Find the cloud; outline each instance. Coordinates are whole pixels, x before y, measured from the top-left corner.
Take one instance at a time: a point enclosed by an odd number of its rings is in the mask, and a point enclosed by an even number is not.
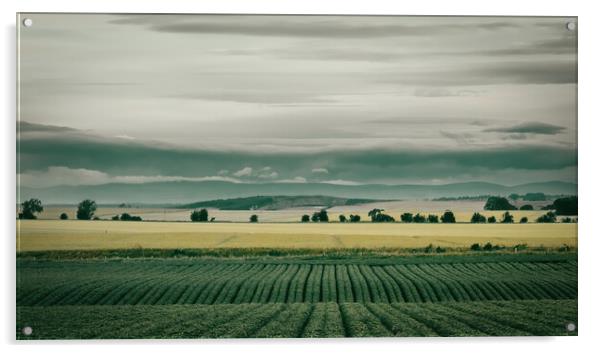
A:
[[[546,123],[536,122],[526,122],[516,125],[507,127],[491,128],[482,131],[489,132],[516,133],[517,134],[534,134],[551,135],[555,135],[561,133],[567,129],[564,127]]]
[[[316,165],[328,166],[328,174],[330,180],[352,180],[363,183],[395,182],[402,179],[423,180],[461,177],[476,180],[487,178],[491,179],[504,170],[522,170],[523,176],[528,171],[541,171],[540,176],[548,172],[548,180],[557,180],[556,171],[577,166],[577,147],[572,144],[538,144],[530,139],[520,143],[496,144],[473,143],[458,145],[446,144],[431,146],[400,144],[397,139],[383,145],[358,144],[352,147],[335,144],[314,150],[312,143],[295,150],[282,150],[275,147],[267,148],[184,148],[154,143],[143,143],[139,140],[105,139],[99,137],[57,134],[53,135],[19,137],[20,162],[19,166],[21,173],[34,173],[55,166],[62,166],[72,169],[84,169],[98,171],[111,175],[154,176],[177,176],[193,178],[200,176],[211,176],[223,170],[235,170],[229,175],[235,178],[242,177],[249,180],[260,174],[277,179],[289,180],[298,177],[307,178]],[[471,138],[463,132],[452,132],[449,138]]]
[[[380,16],[376,17],[360,16],[277,16],[255,15],[216,15],[189,17],[164,15],[137,15],[123,17],[110,21],[116,24],[143,25],[150,30],[160,32],[205,35],[229,35],[275,37],[363,39],[390,37],[425,36],[440,34],[459,33],[478,30],[495,31],[516,28],[518,24],[511,21],[492,21],[488,22],[476,21],[467,18],[463,23],[451,23],[444,21],[421,21],[417,18],[411,19],[400,17],[392,17]]]
[[[312,173],[321,174],[328,174],[329,172],[329,170],[325,168],[313,168],[312,171]]]
[[[112,176],[106,173],[100,171],[81,168],[75,169],[62,166],[51,166],[45,171],[33,171],[16,175],[22,186],[33,187],[49,187],[61,185],[69,185],[73,186],[82,185],[98,185],[114,183],[139,184],[157,182],[192,181],[225,181],[235,183],[241,183],[238,179],[220,176],[191,177],[155,175],[149,176]]]
[[[253,172],[253,168],[249,167],[245,167],[233,173],[234,176],[239,177],[246,177],[251,176]]]
[[[403,85],[434,86],[465,86],[511,84],[568,84],[577,82],[577,64],[574,58],[569,60],[563,59],[557,59],[521,61],[484,62],[468,66],[440,68],[434,69],[430,68],[426,71],[415,70],[411,72],[391,72],[374,79],[378,82]]]
[[[275,182],[279,183],[306,183],[307,181],[307,179],[303,177],[299,176],[297,176],[291,179],[282,179]]]
[[[260,169],[257,174],[257,178],[262,179],[274,179],[278,178],[279,174],[279,173],[271,169],[273,168],[270,167],[265,167],[261,169]]]
[[[322,181],[321,183],[337,185],[343,185],[352,186],[357,185],[361,185],[363,184],[354,181],[337,179],[338,180],[332,180]]]

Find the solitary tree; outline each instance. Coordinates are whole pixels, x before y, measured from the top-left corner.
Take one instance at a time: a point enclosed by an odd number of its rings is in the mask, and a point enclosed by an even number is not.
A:
[[[578,200],[576,196],[572,196],[570,197],[560,198],[555,200],[553,204],[555,210],[557,215],[578,215]]]
[[[306,214],[302,216],[301,221],[302,222],[309,222],[310,220],[310,216]]]
[[[486,218],[485,216],[480,214],[480,213],[477,212],[472,215],[470,223],[486,223]]]
[[[208,215],[208,211],[206,209],[203,209],[199,210],[195,210],[192,212],[190,217],[192,222],[207,222],[209,217]]]
[[[66,220],[68,219],[68,215],[65,213],[61,213],[60,218],[62,220]]]
[[[496,223],[496,219],[495,216],[491,216],[487,218],[487,222],[490,223]]]
[[[516,210],[516,207],[511,204],[510,203],[506,198],[502,197],[493,196],[488,198],[484,207],[485,210]]]
[[[514,218],[509,212],[505,212],[502,216],[502,220],[499,222],[504,223],[514,223]]]
[[[84,200],[78,204],[78,208],[76,214],[76,218],[79,220],[88,220],[92,219],[97,208],[95,201],[89,199],[85,199],[87,200]]]
[[[374,208],[376,209],[373,209],[368,212],[368,216],[371,217],[371,218],[374,223],[376,219],[381,212],[385,210],[384,209],[380,209]]]
[[[256,214],[252,214],[254,215],[251,215],[249,220],[250,220],[251,223],[257,223],[258,221],[258,216]]]
[[[326,209],[323,209],[318,212],[316,212],[312,215],[311,220],[314,222],[327,222],[329,221],[329,217]]]
[[[527,217],[523,217],[520,219],[520,223],[528,223],[528,219]]]
[[[444,223],[454,223],[456,222],[455,217],[452,211],[448,210],[446,211],[445,211],[441,218],[441,222]]]
[[[347,220],[346,216],[344,215],[339,215],[339,221],[342,223],[346,222]]]
[[[402,222],[407,223],[409,223],[413,221],[413,214],[411,213],[406,213],[408,212],[404,213],[403,213],[400,218]]]
[[[36,219],[36,213],[39,213],[43,211],[43,207],[41,201],[37,199],[32,198],[32,199],[25,201],[21,204],[21,212],[19,215],[19,219]]]

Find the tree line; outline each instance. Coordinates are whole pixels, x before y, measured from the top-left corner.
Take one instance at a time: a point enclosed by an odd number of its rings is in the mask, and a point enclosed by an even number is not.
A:
[[[558,216],[567,215],[577,215],[577,196],[556,199],[547,209],[551,210],[535,219],[536,223],[554,223],[558,221]],[[450,210],[446,210],[441,216],[434,214],[423,215],[419,213],[414,214],[407,212],[401,214],[399,218],[402,223],[456,223],[455,214]],[[21,210],[18,215],[18,219],[36,219],[38,214],[44,211],[42,203],[39,199],[32,198],[21,203]],[[94,215],[98,207],[94,200],[86,199],[78,204],[76,214],[77,220],[97,220],[100,218]],[[515,210],[518,209],[502,197],[490,197],[487,201],[484,208],[488,210]],[[395,218],[385,213],[385,209],[374,208],[367,213],[372,223],[389,223],[396,222]],[[329,222],[330,220],[327,209],[322,209],[310,215],[304,214],[301,218],[301,223],[316,222]],[[210,218],[208,210],[204,208],[199,210],[193,210],[190,215],[190,221],[195,222],[215,222],[215,217]],[[498,221],[495,216],[486,216],[476,212],[470,218],[470,223],[497,223]],[[142,221],[141,216],[134,216],[126,212],[110,218],[115,221]],[[348,217],[341,214],[338,222],[345,223],[356,223],[361,221],[361,215],[351,213]],[[507,211],[502,216],[498,223],[515,223],[514,216]],[[260,222],[258,215],[252,214],[249,218],[249,222],[254,223]],[[576,222],[576,218],[564,217],[560,221],[564,223]],[[519,210],[533,210],[532,205],[523,205]],[[518,223],[528,223],[528,217],[521,217]],[[58,217],[62,220],[67,220],[68,216],[65,212]]]

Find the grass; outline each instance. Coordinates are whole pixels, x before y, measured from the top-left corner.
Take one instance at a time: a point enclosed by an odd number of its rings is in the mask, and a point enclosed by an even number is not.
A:
[[[258,337],[293,337],[430,336],[491,336],[576,335],[577,331],[567,333],[566,324],[577,321],[577,300],[542,300],[530,301],[463,303],[444,304],[438,303],[423,304],[329,303],[185,305],[154,306],[144,305],[84,306],[19,306],[16,333],[18,339],[167,338],[235,338]],[[31,336],[24,336],[21,329],[26,326],[34,328]]]
[[[453,248],[468,247],[472,244],[490,242],[504,246],[523,244],[532,247],[577,246],[577,224],[375,224],[369,223],[351,224],[331,223],[327,224],[275,223],[227,223],[149,222],[85,221],[34,220],[30,221],[17,221],[17,251],[128,249],[158,249],[273,248],[308,249],[349,248],[371,249],[390,248],[417,248],[432,245]]]

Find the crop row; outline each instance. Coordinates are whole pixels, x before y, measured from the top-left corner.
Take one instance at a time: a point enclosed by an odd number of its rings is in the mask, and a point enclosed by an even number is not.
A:
[[[300,303],[197,305],[131,306],[53,306],[49,307],[29,306],[18,307],[17,334],[19,339],[34,338],[40,339],[99,338],[193,338],[248,337],[361,337],[388,336],[483,336],[564,335],[577,333],[567,331],[567,323],[577,323],[577,306],[575,300],[542,300],[538,301],[499,301],[464,303],[365,303]],[[25,326],[33,327],[33,335],[28,337],[22,335],[19,329]]]
[[[118,305],[209,304],[354,302],[389,303],[416,302],[454,302],[506,300],[555,299],[574,299],[577,295],[577,267],[575,262],[513,262],[386,265],[340,264],[300,264],[230,263],[226,262],[200,263],[189,261],[166,263],[160,260],[135,262],[88,262],[66,261],[59,266],[41,266],[22,262],[18,268],[17,305],[40,306],[65,305]]]

